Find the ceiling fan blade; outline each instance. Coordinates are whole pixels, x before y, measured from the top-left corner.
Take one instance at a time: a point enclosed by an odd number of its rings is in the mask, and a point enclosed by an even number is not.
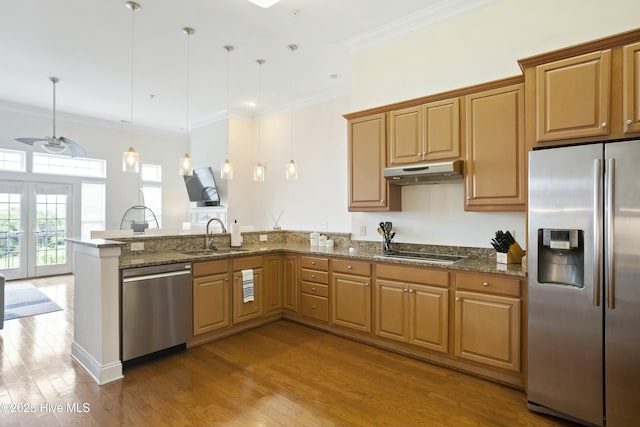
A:
[[[15,142],[16,141],[27,144],[32,145],[36,142],[43,141],[47,141],[47,139],[45,138],[15,138]]]
[[[77,143],[65,137],[62,136],[58,138],[62,142],[68,145],[72,157],[82,157],[86,155],[86,153],[84,149]]]

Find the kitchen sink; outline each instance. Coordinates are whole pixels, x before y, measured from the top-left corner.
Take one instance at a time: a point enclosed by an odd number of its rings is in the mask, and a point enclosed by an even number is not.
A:
[[[403,251],[396,251],[392,253],[380,255],[375,255],[375,258],[382,259],[405,260],[429,263],[450,265],[468,258],[467,256],[427,253]]]
[[[248,249],[240,248],[223,248],[221,249],[203,249],[188,251],[181,251],[181,253],[188,255],[198,256],[217,255],[221,255],[246,252],[248,251]]]

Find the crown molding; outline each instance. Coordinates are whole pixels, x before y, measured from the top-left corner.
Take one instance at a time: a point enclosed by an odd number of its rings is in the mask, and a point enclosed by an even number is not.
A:
[[[345,41],[345,45],[353,51],[361,51],[398,37],[436,24],[456,16],[486,5],[496,0],[443,0],[433,5],[401,18],[395,20],[389,23],[360,34]]]

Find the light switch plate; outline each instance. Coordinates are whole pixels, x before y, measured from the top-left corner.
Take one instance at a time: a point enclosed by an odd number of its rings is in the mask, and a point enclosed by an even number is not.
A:
[[[260,234],[259,239],[262,242],[264,242],[268,240],[268,235],[264,234]]]
[[[360,233],[359,233],[361,237],[367,236],[366,235],[366,225],[361,225],[360,228]]]
[[[144,250],[144,242],[132,242],[131,245],[131,251],[140,251]]]

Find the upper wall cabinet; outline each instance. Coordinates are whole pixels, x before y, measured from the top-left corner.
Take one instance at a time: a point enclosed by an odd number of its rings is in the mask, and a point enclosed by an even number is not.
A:
[[[465,210],[498,211],[506,211],[525,210],[526,202],[526,171],[524,135],[524,84],[517,84],[470,94],[465,97],[465,133],[466,137]]]
[[[391,111],[389,115],[389,144],[388,165],[397,165],[444,159],[460,158],[460,124],[459,101],[457,97]]]
[[[610,75],[611,63],[610,50],[605,50],[553,62],[536,67],[536,130],[537,142],[594,136],[609,135]]]
[[[386,113],[382,113],[348,120],[348,150],[349,172],[349,211],[387,211],[400,210],[401,206],[400,196],[402,190],[396,186],[390,186],[382,176],[382,170],[386,164]]]
[[[526,88],[526,138],[528,148],[589,142],[632,137],[640,134],[640,30],[629,32],[529,58],[520,60],[520,65],[524,71]]]

